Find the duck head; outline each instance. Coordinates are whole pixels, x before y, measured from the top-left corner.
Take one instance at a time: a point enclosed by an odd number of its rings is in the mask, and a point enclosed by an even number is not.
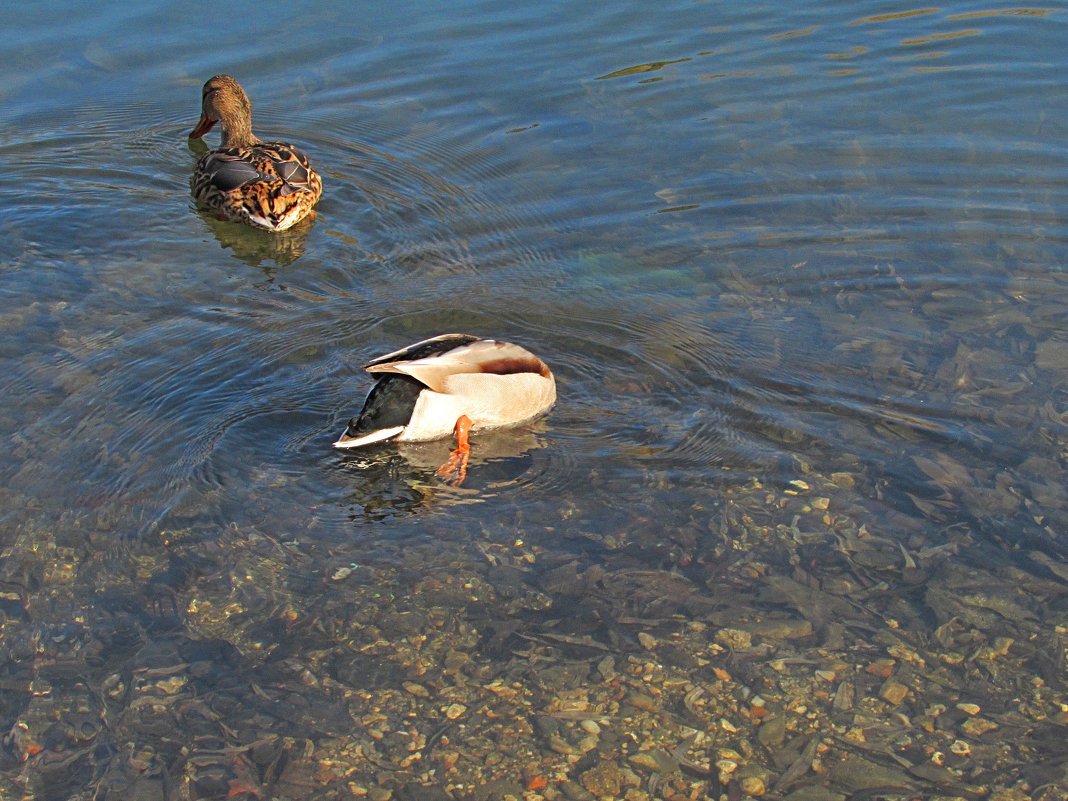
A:
[[[228,75],[216,75],[205,83],[202,90],[202,113],[198,124],[190,134],[190,138],[199,138],[212,129],[216,123],[221,122],[222,130],[222,147],[245,147],[258,144],[260,140],[251,131],[251,104],[246,93],[236,79]]]

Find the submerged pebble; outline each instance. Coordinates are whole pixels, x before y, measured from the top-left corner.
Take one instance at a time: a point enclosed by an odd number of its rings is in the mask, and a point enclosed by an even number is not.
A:
[[[251,797],[415,797],[441,789],[462,800],[491,797],[482,788],[531,799],[699,797],[709,793],[806,801],[897,788],[935,797],[975,796],[961,768],[1010,777],[1013,765],[1047,763],[1060,754],[1068,697],[1035,668],[1057,663],[1068,624],[1055,605],[1039,603],[1068,587],[1035,558],[1035,581],[998,582],[995,564],[932,544],[918,533],[899,548],[846,511],[827,524],[815,506],[754,484],[737,490],[720,513],[730,546],[691,538],[687,566],[655,570],[622,551],[585,570],[542,549],[537,560],[470,557],[435,543],[405,545],[403,559],[421,568],[364,567],[304,592],[273,543],[236,529],[226,532],[226,560],[177,570],[170,562],[175,552],[197,555],[197,539],[172,531],[170,550],[139,565],[154,591],[132,581],[125,588],[133,608],[160,614],[155,588],[166,578],[182,629],[153,639],[131,614],[87,618],[77,594],[94,565],[40,537],[8,551],[0,569],[0,589],[16,598],[0,621],[0,647],[22,685],[9,741],[27,768],[21,782],[38,787],[58,754],[77,755],[87,765],[114,757],[99,745],[105,732],[133,745],[120,761],[95,766],[109,787],[174,769],[188,796],[244,788]],[[180,765],[161,744],[159,731],[182,731],[191,749]],[[804,478],[840,508],[834,482],[810,468]],[[637,528],[632,548],[661,554],[661,543]],[[582,610],[568,617],[551,604],[581,598]],[[929,585],[908,583],[909,563],[928,574]],[[41,624],[43,610],[70,610],[50,628]],[[94,693],[66,675],[97,675]],[[784,509],[788,515],[780,528],[759,521]],[[103,659],[108,670],[86,673],[87,662]],[[25,597],[36,618],[19,615]],[[275,736],[297,727],[303,738]],[[523,547],[538,546],[528,531]]]

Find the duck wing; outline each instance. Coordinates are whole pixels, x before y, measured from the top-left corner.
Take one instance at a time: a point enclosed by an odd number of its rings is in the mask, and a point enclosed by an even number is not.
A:
[[[231,191],[251,182],[264,180],[268,177],[242,156],[223,153],[212,153],[205,158],[202,164],[202,170],[207,176],[211,184],[221,191],[226,192]]]
[[[365,367],[371,373],[400,373],[411,376],[436,392],[449,392],[446,386],[447,378],[460,374],[481,374],[510,375],[520,373],[533,373],[546,377],[550,375],[549,369],[539,358],[520,346],[497,340],[488,340],[461,334],[452,334],[427,340],[373,362]]]
[[[372,368],[404,361],[423,359],[445,353],[457,347],[478,341],[480,337],[459,333],[441,335],[418,342],[401,349],[379,357],[367,363],[362,367],[370,372],[378,372]]]
[[[302,160],[276,161],[274,165],[277,173],[284,185],[280,193],[284,197],[296,192],[305,191],[314,191],[311,187],[311,179],[307,163],[302,154],[298,154]]]
[[[219,149],[207,154],[199,164],[199,171],[207,176],[213,186],[224,192],[231,191],[251,182],[264,181],[281,184],[277,188],[278,196],[285,197],[298,192],[316,192],[315,180],[306,157],[301,151],[282,143],[260,143],[249,147]]]

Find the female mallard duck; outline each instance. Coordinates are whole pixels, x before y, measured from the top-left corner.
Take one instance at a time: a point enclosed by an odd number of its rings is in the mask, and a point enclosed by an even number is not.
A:
[[[447,334],[428,339],[374,360],[363,367],[372,374],[381,374],[367,398],[359,416],[351,419],[344,434],[333,444],[338,448],[351,448],[391,439],[398,441],[421,441],[445,438],[455,433],[457,446],[446,463],[436,472],[445,480],[454,475],[456,485],[465,479],[470,451],[468,432],[472,429],[511,426],[537,417],[551,407],[556,399],[555,379],[546,363],[519,345],[462,334]]]
[[[189,138],[200,138],[218,122],[222,123],[221,146],[203,156],[197,164],[192,181],[192,192],[199,205],[217,213],[221,219],[241,222],[272,231],[284,231],[303,219],[317,202],[322,192],[322,179],[310,166],[305,155],[291,145],[275,142],[263,142],[253,134],[251,124],[251,104],[241,85],[230,75],[216,75],[206,82],[202,92],[202,116]]]

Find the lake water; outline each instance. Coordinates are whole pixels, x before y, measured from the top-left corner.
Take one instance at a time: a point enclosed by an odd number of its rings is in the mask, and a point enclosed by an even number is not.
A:
[[[779,798],[798,787],[967,795],[997,787],[1030,798],[1062,790],[1068,620],[1068,102],[1068,9],[967,2],[936,8],[887,3],[458,3],[202,7],[156,1],[135,5],[27,3],[8,10],[0,82],[0,314],[1,680],[0,794],[30,798],[499,798],[517,788],[537,797],[742,797],[741,772]],[[450,443],[337,452],[331,446],[372,385],[360,364],[417,340],[453,330],[513,340],[539,353],[556,373],[560,400],[546,418],[513,431],[476,435],[468,480],[453,489],[433,476]],[[257,133],[301,145],[325,180],[316,218],[275,236],[201,216],[188,195],[201,84],[219,71],[238,76],[252,99]],[[737,705],[758,693],[786,734],[746,751],[765,719],[711,702],[720,689]],[[801,714],[780,667],[830,685]],[[804,748],[814,734],[833,744],[821,768]],[[944,716],[973,703],[991,729]],[[771,632],[768,619],[812,626]],[[844,676],[857,703],[840,704]]]

